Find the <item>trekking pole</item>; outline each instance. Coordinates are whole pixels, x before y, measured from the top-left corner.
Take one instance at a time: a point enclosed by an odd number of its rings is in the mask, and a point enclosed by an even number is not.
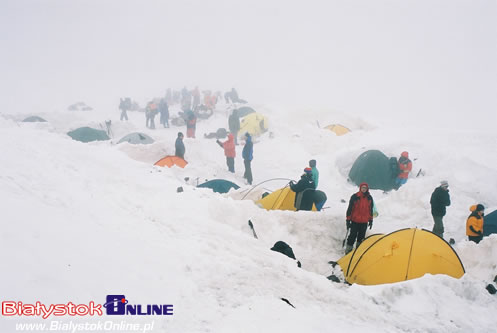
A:
[[[345,245],[345,243],[349,233],[349,228],[347,228],[346,235],[344,239],[342,245],[342,249]]]

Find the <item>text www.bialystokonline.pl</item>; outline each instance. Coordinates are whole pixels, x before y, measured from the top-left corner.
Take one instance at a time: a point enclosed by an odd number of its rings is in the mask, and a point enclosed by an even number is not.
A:
[[[84,323],[69,321],[58,321],[54,320],[49,323],[15,323],[16,331],[35,332],[46,332],[50,331],[59,332],[70,332],[74,333],[79,332],[105,331],[126,332],[152,332],[154,329],[154,321],[146,323],[131,323],[124,321],[119,322],[109,321],[101,321],[89,323],[89,322]]]

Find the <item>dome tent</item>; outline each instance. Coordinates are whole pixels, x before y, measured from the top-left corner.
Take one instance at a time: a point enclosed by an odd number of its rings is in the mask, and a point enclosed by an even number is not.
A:
[[[89,127],[82,127],[75,130],[71,131],[67,133],[72,139],[86,143],[88,142],[97,141],[103,141],[108,140],[110,139],[106,133],[105,131],[101,130],[94,129]]]
[[[135,132],[127,135],[120,139],[117,143],[118,144],[122,143],[123,142],[127,142],[131,144],[150,144],[154,142],[154,141],[151,137],[146,134],[137,132]]]
[[[239,186],[234,183],[233,182],[222,179],[215,179],[206,182],[197,186],[197,187],[202,188],[209,188],[218,193],[227,193],[233,188],[236,190],[240,188]]]
[[[325,127],[325,128],[333,132],[338,136],[341,136],[350,132],[350,129],[342,125],[338,124],[332,124]]]
[[[392,190],[395,186],[395,176],[392,170],[392,165],[390,159],[379,150],[370,150],[361,154],[354,163],[348,175],[349,179],[357,185],[359,185],[364,182],[368,183],[369,189],[379,189],[385,191]],[[397,163],[395,160],[395,167]]]
[[[153,164],[155,165],[164,167],[165,166],[166,166],[170,168],[174,165],[176,165],[182,168],[184,168],[188,163],[187,161],[180,157],[176,156],[168,155]]]
[[[252,113],[253,113],[257,112],[252,108],[248,106],[243,106],[236,109],[237,113],[240,118],[244,117]]]
[[[497,210],[496,210],[484,216],[483,236],[488,236],[491,234],[497,234]]]
[[[239,134],[239,137],[242,138],[247,133],[254,137],[260,135],[268,130],[268,122],[266,117],[261,114],[257,113],[252,113],[241,119]]]
[[[31,116],[26,118],[21,122],[47,122],[46,120],[38,116]]]
[[[277,190],[257,201],[256,204],[265,209],[270,210],[284,210],[297,211],[294,205],[296,193],[291,190],[287,185],[286,187]],[[314,203],[312,210],[315,211],[317,210]]]
[[[466,272],[456,252],[445,240],[427,230],[414,228],[408,228],[395,231],[387,235],[379,234],[372,235],[364,240],[356,249],[343,257],[338,261],[347,282],[363,285],[374,285],[398,282],[418,278],[426,274],[445,274],[459,279]]]

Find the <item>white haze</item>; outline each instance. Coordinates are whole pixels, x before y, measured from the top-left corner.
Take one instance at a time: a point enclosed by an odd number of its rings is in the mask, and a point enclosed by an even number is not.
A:
[[[336,110],[347,113],[390,115],[394,121],[425,122],[439,126],[471,125],[478,127],[496,123],[497,95],[497,1],[448,1],[319,1],[222,1],[51,1],[3,0],[0,4],[0,84],[2,112],[58,111],[77,101],[83,101],[98,109],[115,109],[119,96],[130,95],[142,103],[151,97],[164,95],[165,88],[198,87],[225,91],[235,86],[243,99],[300,107],[318,107],[323,111]]]

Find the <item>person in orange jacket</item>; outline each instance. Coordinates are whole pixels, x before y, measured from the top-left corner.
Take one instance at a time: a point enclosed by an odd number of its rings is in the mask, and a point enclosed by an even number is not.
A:
[[[470,207],[471,214],[469,216],[466,223],[466,235],[468,236],[468,240],[474,242],[478,244],[483,238],[483,225],[484,207],[481,203]]]
[[[193,111],[191,110],[189,110],[185,112],[186,119],[187,133],[187,138],[195,138],[196,125],[197,117]]]
[[[399,173],[395,181],[397,188],[399,188],[407,182],[408,176],[412,169],[412,163],[409,158],[409,155],[407,151],[401,152],[401,156],[398,161]]]
[[[215,141],[218,143],[223,149],[224,147],[224,152],[226,157],[226,161],[229,171],[233,173],[236,172],[234,168],[235,164],[234,158],[236,157],[236,152],[235,147],[234,136],[231,132],[228,135],[228,140],[223,143],[218,140]]]

